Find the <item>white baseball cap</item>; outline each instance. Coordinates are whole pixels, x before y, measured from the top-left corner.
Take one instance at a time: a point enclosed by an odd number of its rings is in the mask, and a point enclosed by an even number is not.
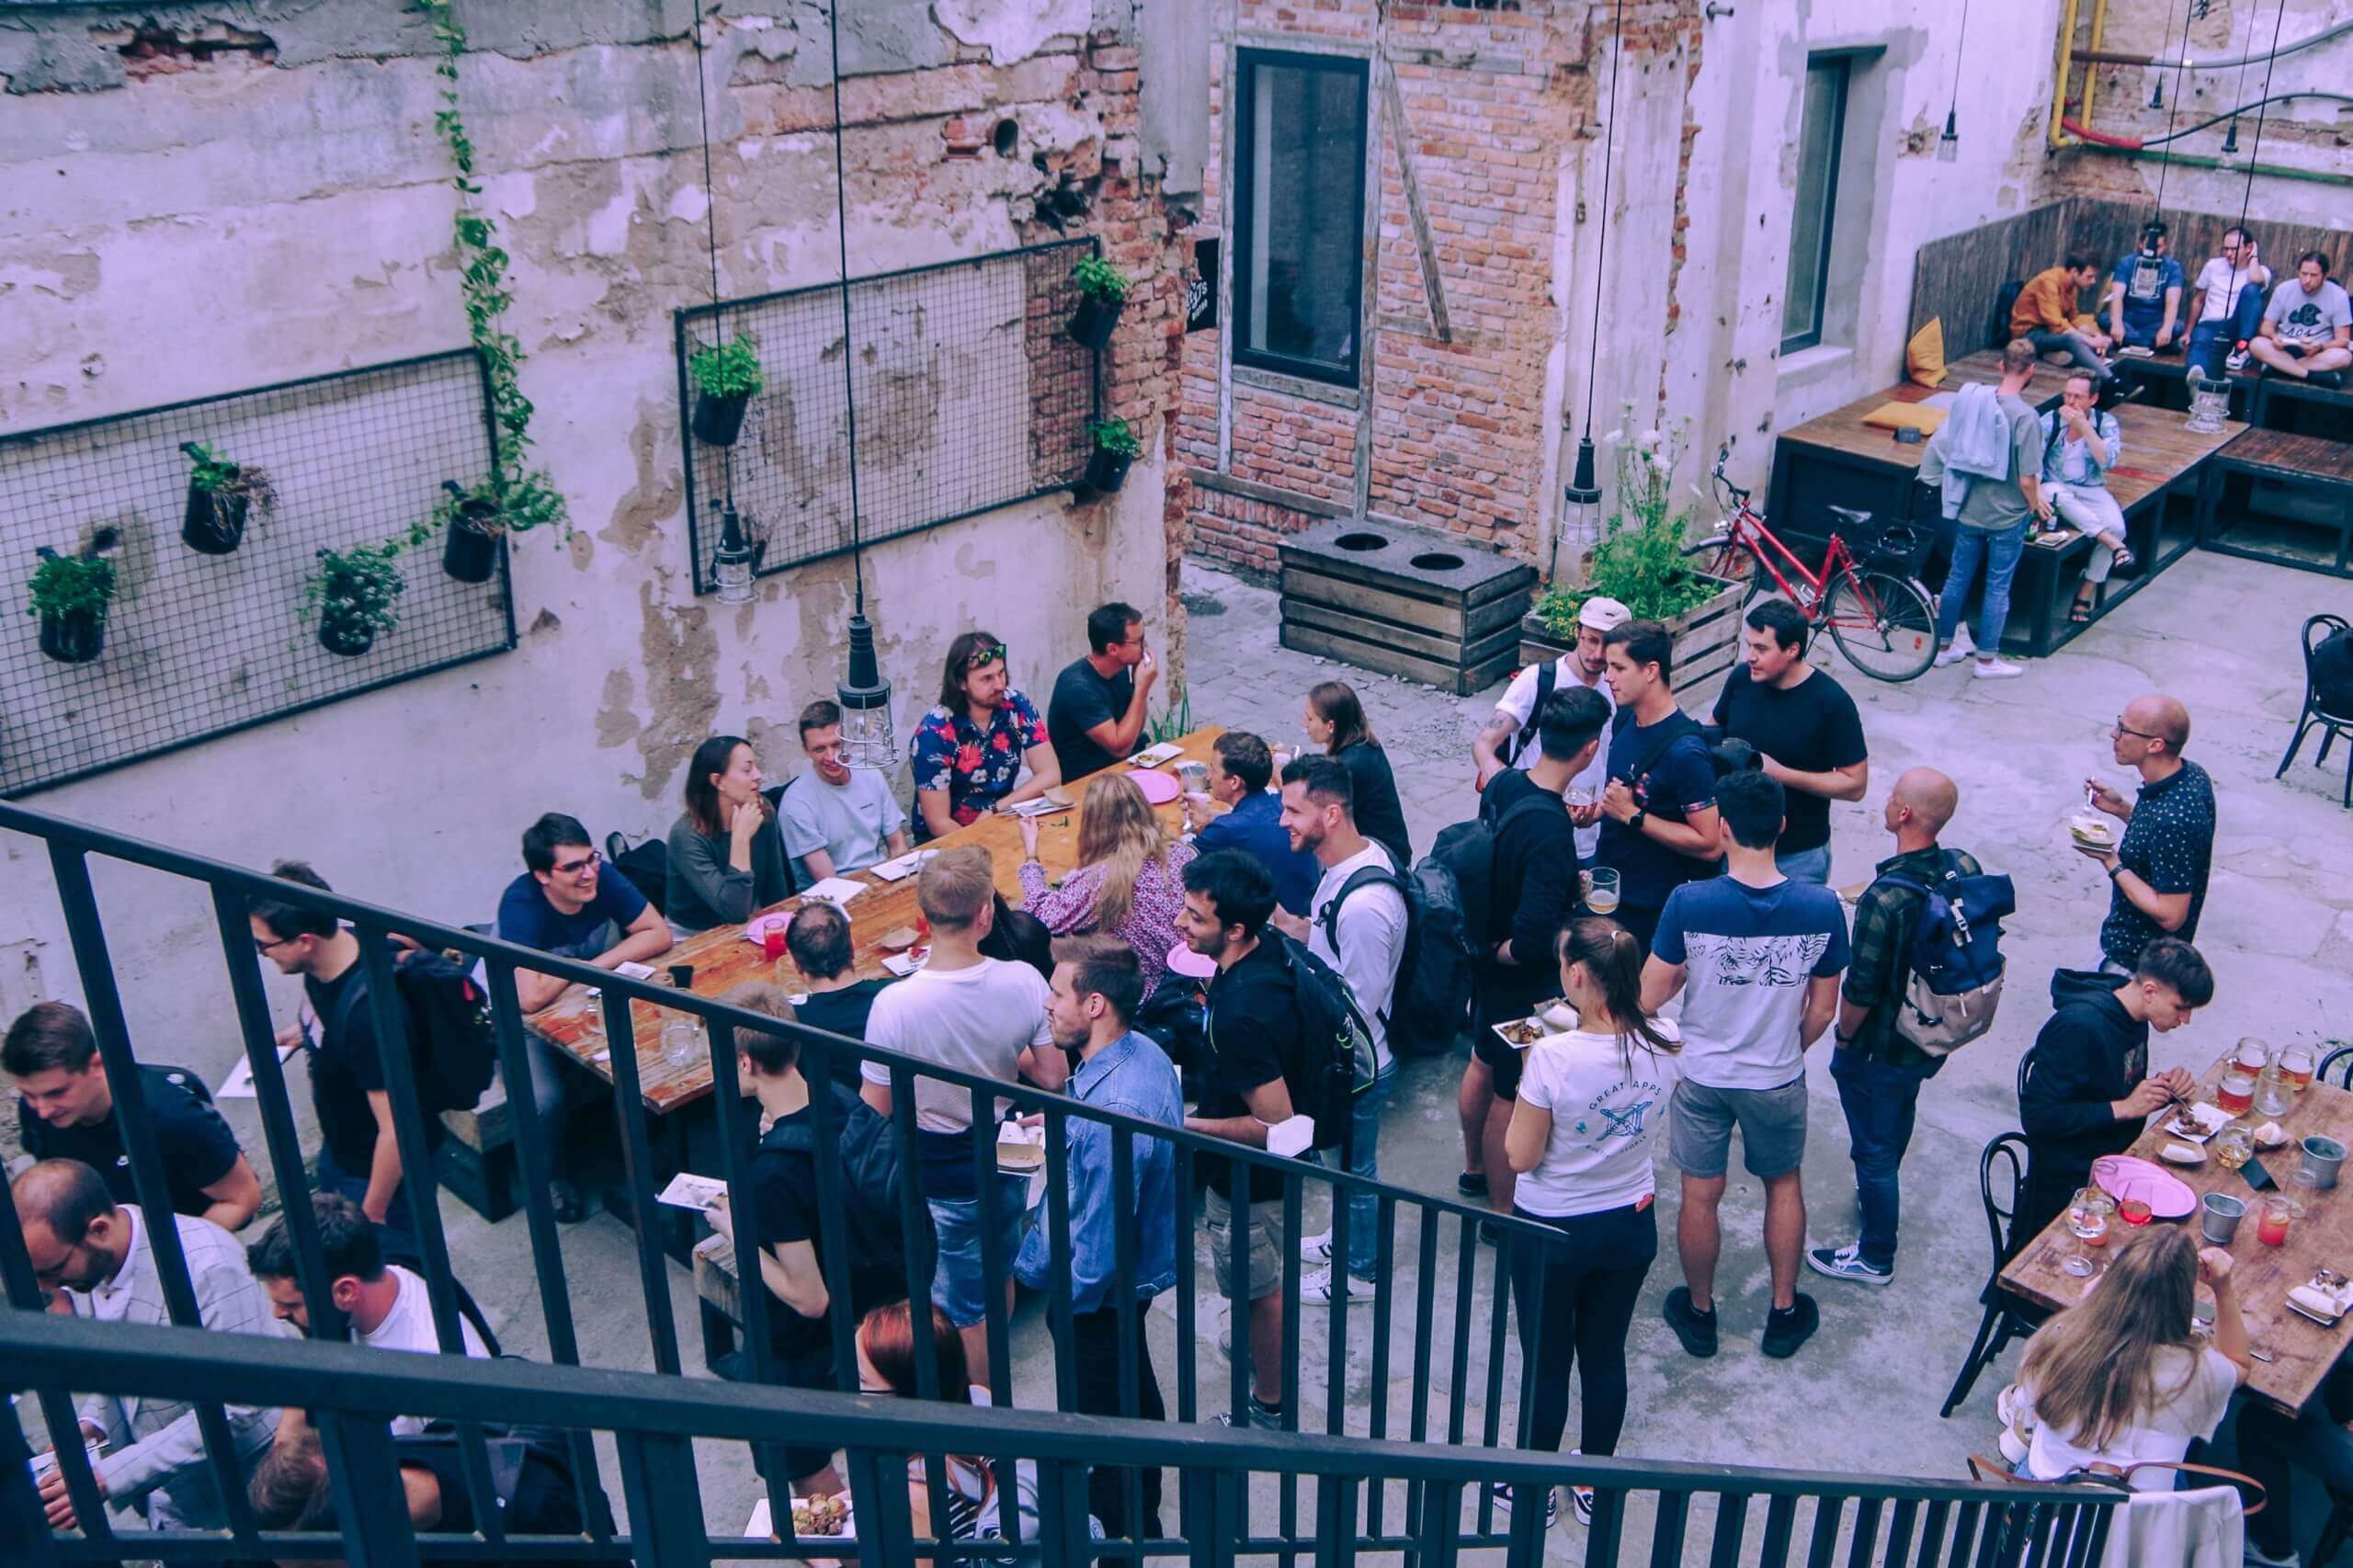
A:
[[[1580,625],[1604,633],[1633,619],[1631,610],[1620,601],[1608,597],[1595,596],[1586,599],[1580,607],[1577,619]]]

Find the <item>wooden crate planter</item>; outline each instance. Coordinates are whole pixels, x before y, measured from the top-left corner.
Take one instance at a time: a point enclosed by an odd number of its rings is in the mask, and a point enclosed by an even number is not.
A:
[[[1518,627],[1536,585],[1534,568],[1458,538],[1381,520],[1343,518],[1327,522],[1284,540],[1279,546],[1282,646],[1431,685],[1460,696],[1479,691],[1509,675],[1518,656]]]
[[[1724,582],[1722,591],[1708,600],[1665,621],[1674,637],[1672,682],[1681,706],[1696,714],[1711,711],[1723,676],[1742,656],[1741,608],[1745,592],[1744,585]],[[1540,616],[1530,610],[1520,619],[1518,658],[1522,667],[1559,657],[1573,645],[1550,630]]]

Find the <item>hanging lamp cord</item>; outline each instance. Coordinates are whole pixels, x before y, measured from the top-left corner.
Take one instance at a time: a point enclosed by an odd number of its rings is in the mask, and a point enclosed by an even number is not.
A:
[[[1600,310],[1608,228],[1608,206],[1609,196],[1614,135],[1615,90],[1622,51],[1622,23],[1624,0],[1617,0],[1612,30],[1613,48],[1608,97],[1606,107],[1603,180],[1600,194],[1599,229],[1595,270],[1594,301],[1588,348],[1588,370],[1585,392],[1586,404],[1583,437],[1590,440],[1597,351]]]
[[[2172,148],[2170,137],[2177,117],[2180,105],[2182,78],[2188,63],[2189,28],[2197,13],[2194,5],[2183,17],[2182,56],[2176,63],[2176,76],[2172,101],[2168,108],[2167,140],[2161,156],[2159,180],[2151,222],[2161,222],[2164,210],[2164,199]],[[2172,8],[2169,3],[2167,31],[2171,27]]]
[[[1956,58],[1952,89],[1949,103],[1949,121],[1957,112],[1958,89],[1961,77],[1965,46],[1966,31],[1970,7],[1969,0],[1963,0],[1956,47]]]
[[[707,201],[706,230],[710,279],[710,294],[719,337],[723,343],[725,335],[723,313],[720,313],[721,293],[716,233],[718,198],[713,181],[701,0],[695,0],[693,36],[701,136],[701,153]],[[733,447],[722,447],[722,482],[726,504],[733,507]]]
[[[850,496],[850,552],[854,570],[856,614],[864,615],[859,490],[851,327],[850,278],[847,252],[847,205],[838,36],[838,0],[829,0],[828,11],[832,72],[833,133],[837,204],[836,212],[837,245],[841,278],[840,295],[844,353],[842,358],[846,401],[848,472]]]
[[[2279,41],[2284,21],[2286,0],[2279,0],[2270,54],[2267,60],[2263,91],[2265,105],[2258,105],[2255,131],[2248,158],[2243,195],[2240,222],[2243,231],[2251,204],[2252,186],[2258,162],[2267,106],[2269,99],[2272,73],[2279,55]]]

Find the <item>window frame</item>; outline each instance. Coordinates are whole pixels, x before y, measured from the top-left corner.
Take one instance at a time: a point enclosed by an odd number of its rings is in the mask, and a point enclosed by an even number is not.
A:
[[[1807,59],[1806,76],[1809,85],[1816,68],[1836,68],[1836,94],[1824,183],[1816,251],[1811,328],[1781,338],[1779,352],[1784,356],[1819,346],[1824,340],[1831,260],[1835,239],[1847,114],[1853,85],[1854,53],[1838,50],[1812,54]],[[1802,90],[1800,107],[1802,138],[1805,102]],[[1791,258],[1795,256],[1793,220]],[[1790,284],[1785,273],[1785,295]]]
[[[1371,149],[1370,59],[1361,56],[1241,46],[1235,55],[1234,129],[1232,222],[1228,225],[1231,287],[1228,305],[1231,364],[1339,387],[1360,388],[1365,353],[1362,233],[1367,202],[1367,164]],[[1356,265],[1348,270],[1347,312],[1356,323],[1352,350],[1345,364],[1330,364],[1252,347],[1253,313],[1248,284],[1259,239],[1252,217],[1255,202],[1255,127],[1261,66],[1327,73],[1354,79],[1359,108],[1349,232],[1359,236]]]

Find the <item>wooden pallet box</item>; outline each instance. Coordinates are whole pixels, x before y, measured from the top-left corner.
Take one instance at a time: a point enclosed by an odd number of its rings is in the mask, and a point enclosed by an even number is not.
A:
[[[1537,575],[1531,566],[1448,535],[1380,520],[1335,519],[1282,540],[1280,547],[1281,645],[1469,696],[1510,674],[1518,656],[1518,626],[1532,597]]]
[[[1725,674],[1742,658],[1742,625],[1740,616],[1745,585],[1712,578],[1722,585],[1714,597],[1665,620],[1673,637],[1672,683],[1681,707],[1699,715],[1711,710]],[[1541,617],[1531,610],[1521,619],[1518,656],[1522,667],[1559,657],[1574,644],[1551,631]]]

